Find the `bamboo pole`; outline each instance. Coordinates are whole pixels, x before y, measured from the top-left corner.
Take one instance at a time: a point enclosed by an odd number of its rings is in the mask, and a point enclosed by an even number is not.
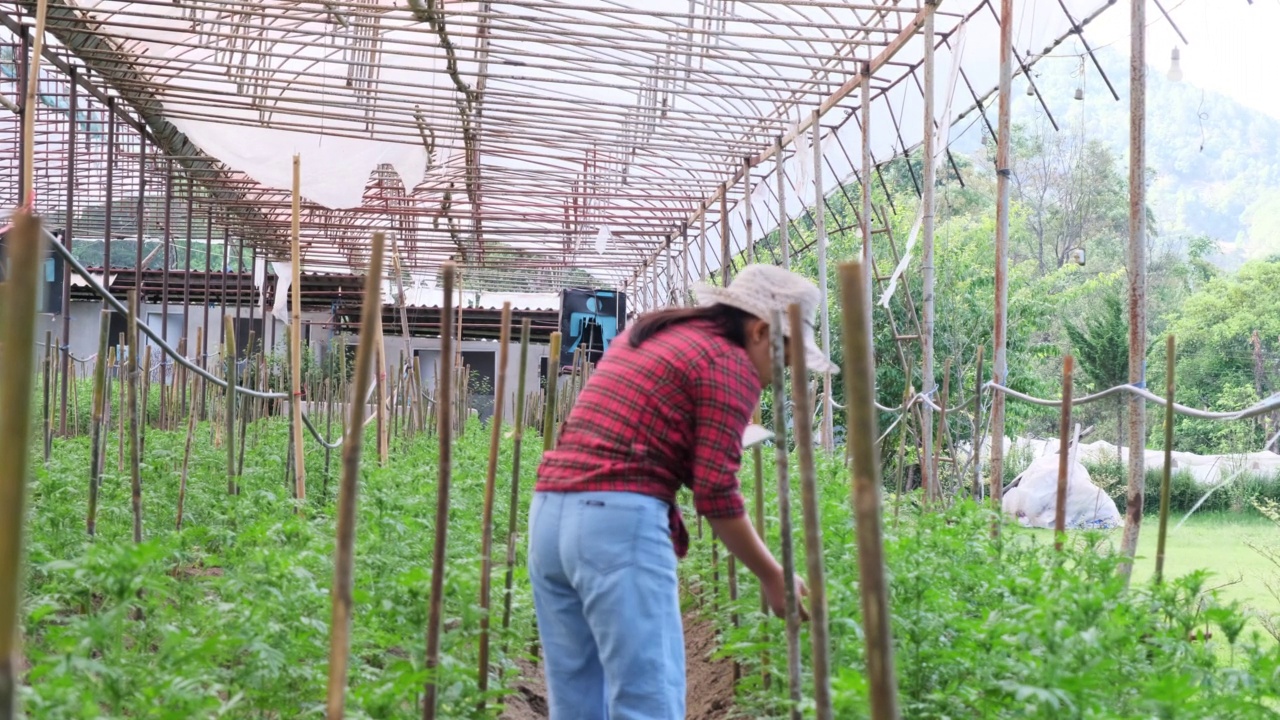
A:
[[[366,407],[364,399],[369,389],[376,337],[373,333],[363,332],[357,347],[355,376],[353,380],[356,401],[347,404],[350,418],[342,449],[342,473],[338,494],[338,510],[332,602],[331,633],[327,701],[327,720],[338,720],[343,717],[348,669],[348,660],[353,599],[352,595],[357,493],[364,432]],[[362,306],[361,328],[372,328],[381,309],[381,272],[383,261],[384,234],[374,233]]]
[[[561,333],[557,331],[552,333],[550,337],[550,352],[548,356],[547,379],[544,406],[544,420],[543,433],[544,453],[553,450],[555,446],[556,411],[557,405],[558,373],[560,361],[561,341]]]
[[[501,317],[499,359],[495,386],[494,413],[490,421],[491,435],[482,520],[482,531],[480,604],[481,610],[479,647],[478,686],[480,696],[479,711],[483,713],[485,705],[484,696],[488,689],[489,663],[490,594],[492,569],[491,555],[493,539],[493,508],[505,396],[505,383],[509,359],[511,320],[511,302],[504,302]]]
[[[301,400],[301,340],[302,332],[300,287],[301,283],[300,218],[300,155],[294,154],[292,162],[292,176],[291,271],[291,306],[291,407],[295,478],[295,492],[300,506],[304,506],[306,499],[306,467],[303,440],[303,430]]]
[[[423,709],[423,720],[434,720],[437,712],[437,679],[445,567],[450,484],[452,469],[452,437],[450,431],[450,400],[454,389],[449,382],[442,382],[439,424],[439,464],[437,488],[437,503],[430,600],[425,663],[427,673]],[[451,260],[442,265],[444,300],[441,315],[441,359],[454,357],[452,332],[453,314],[453,291],[456,268]]]
[[[224,363],[226,367],[226,390],[225,429],[226,435],[228,495],[239,495],[236,470],[235,413],[237,374],[237,357],[235,337],[234,317],[227,313],[224,318],[225,324]]]
[[[510,623],[518,522],[521,453],[525,420],[526,390],[526,380],[531,329],[531,320],[526,318],[522,321],[520,358],[518,366],[516,405],[514,417],[512,476],[508,515],[506,570],[504,582],[504,601],[502,627],[504,631],[509,629]]]
[[[184,451],[176,513],[175,530],[181,532],[183,523],[186,492],[189,475],[192,441],[196,431],[198,414],[193,403],[188,412],[188,420],[187,435],[184,446]]]
[[[130,290],[128,297],[128,307],[127,330],[130,335],[129,349],[130,369],[130,377],[128,385],[128,425],[131,472],[131,503],[133,519],[133,540],[135,544],[141,543],[143,533],[141,494],[141,427],[146,424],[139,422],[138,394],[139,386],[139,368],[137,356],[138,334],[137,326],[138,316],[138,294],[136,290]],[[145,354],[149,356],[150,345]]]
[[[977,352],[977,364],[975,376],[974,399],[974,429],[971,444],[971,458],[973,466],[972,494],[974,501],[980,501],[982,497],[981,466],[981,448],[984,436],[982,421],[982,400],[984,345],[979,345]]]
[[[238,455],[236,474],[237,478],[243,476],[247,444],[247,431],[249,423],[256,418],[255,413],[261,416],[266,414],[266,399],[245,398],[241,403],[239,419],[239,441],[237,449]],[[256,385],[258,390],[265,391],[269,389],[269,370],[265,349],[258,354]],[[255,331],[249,330],[246,348],[246,371],[254,365],[253,355],[257,340]],[[257,445],[261,425],[255,425],[255,448]]]
[[[1170,505],[1174,424],[1176,342],[1174,335],[1168,335],[1166,341],[1166,399],[1164,411],[1164,458],[1161,481],[1160,510],[1156,559],[1155,580],[1157,584],[1162,583],[1166,550],[1167,527]]]
[[[24,210],[14,212],[8,253],[9,273],[0,310],[0,347],[4,350],[3,377],[0,386],[0,456],[5,459],[0,465],[0,719],[9,720],[18,715],[17,700],[21,679],[17,670],[18,648],[20,642],[19,605],[22,594],[22,555],[25,491],[30,462],[31,404],[39,266],[43,253],[40,219]]]
[[[150,372],[152,353],[152,346],[148,344],[143,350],[143,359],[141,369],[141,400],[140,417],[138,429],[138,440],[137,457],[133,462],[140,463],[145,450],[146,429],[149,413],[150,383]],[[135,326],[131,330],[135,340],[140,340],[140,335]]]
[[[102,466],[101,446],[103,441],[103,434],[107,356],[109,340],[110,311],[100,311],[100,332],[97,359],[94,370],[94,390],[93,413],[91,427],[91,451],[89,481],[89,497],[87,519],[87,534],[92,538],[96,533],[96,524],[98,497]]]
[[[194,386],[192,403],[194,409],[202,420],[206,417],[206,392],[207,386],[203,375],[193,374],[193,381]],[[207,369],[204,353],[205,343],[204,327],[196,326],[196,352],[198,353],[199,365],[202,369]],[[206,314],[208,309],[206,304]]]
[[[929,454],[931,461],[931,476],[935,491],[935,500],[941,504],[943,497],[941,478],[939,472],[940,459],[947,436],[946,432],[947,424],[946,420],[950,378],[951,360],[947,359],[944,363],[942,386],[939,397],[939,413],[937,422],[936,445],[933,452]]]
[[[55,368],[53,348],[52,331],[46,331],[45,342],[46,355],[43,364],[43,438],[44,462],[47,468],[50,461],[52,452],[53,417],[51,409],[51,386],[53,382],[52,376]]]
[[[385,339],[380,311],[375,321],[375,329],[377,344],[377,370],[378,374],[377,393],[377,425],[379,462],[380,466],[385,466],[389,459],[389,432],[388,413],[387,362]]]
[[[786,609],[786,631],[788,687],[791,706],[788,713],[790,720],[800,720],[802,716],[800,706],[802,689],[800,647],[800,616],[795,581],[795,564],[792,540],[791,493],[789,478],[785,405],[786,390],[785,381],[785,340],[781,313],[775,309],[770,318],[772,359],[773,419],[775,438],[775,465],[778,490],[778,509],[780,529],[781,559],[783,569]]]
[[[762,541],[767,543],[764,487],[763,450],[759,444],[752,449],[753,470],[754,478],[755,528]],[[770,657],[766,648],[761,653],[761,679],[762,685],[766,690],[771,688]],[[768,617],[769,610],[762,584],[759,595],[759,603],[762,616]],[[754,413],[753,422],[758,424],[762,422],[761,408],[758,403]],[[767,628],[762,627],[762,631],[767,634]]]
[[[858,261],[840,265],[841,287],[844,308],[844,334],[846,407],[852,456],[853,492],[868,673],[872,720],[896,720],[899,715],[881,526],[880,467],[878,448],[875,439],[878,435],[874,391],[874,366],[871,353],[872,333],[864,303],[866,276]],[[797,313],[793,310],[793,328]]]
[[[1008,374],[1007,353],[1008,255],[1011,171],[1010,165],[1012,56],[1013,49],[1013,0],[1001,0],[1000,17],[1000,59],[998,89],[998,128],[996,162],[997,184],[996,230],[995,235],[994,308],[992,375],[995,383],[1005,386]],[[1005,414],[1006,396],[1001,392],[995,392],[991,412],[991,426],[990,499],[999,508],[1003,494]],[[998,533],[998,524],[993,527],[993,533]]]
[[[1059,551],[1063,550],[1063,539],[1065,532],[1065,516],[1069,473],[1071,469],[1069,452],[1072,403],[1074,359],[1070,354],[1064,357],[1062,387],[1062,398],[1060,418],[1059,466],[1058,470],[1054,527],[1055,531],[1055,550]]]
[[[119,336],[118,348],[120,348],[117,365],[118,395],[118,406],[119,424],[117,437],[118,443],[118,454],[117,473],[124,473],[124,458],[127,410],[126,387],[126,376],[131,370],[128,365],[126,351],[128,347],[127,333],[121,332]]]
[[[792,362],[792,394],[796,445],[800,475],[810,608],[811,627],[810,631],[816,713],[817,720],[834,720],[830,662],[830,644],[823,560],[823,550],[814,461],[814,445],[812,433],[812,408],[806,380],[808,375],[805,353],[803,329],[807,327],[798,304],[788,306],[788,328],[799,329],[790,333],[790,351]],[[862,311],[860,306],[850,306],[847,295],[844,299],[847,326],[850,313]],[[846,346],[849,340],[846,327]],[[848,265],[841,265],[842,273]]]

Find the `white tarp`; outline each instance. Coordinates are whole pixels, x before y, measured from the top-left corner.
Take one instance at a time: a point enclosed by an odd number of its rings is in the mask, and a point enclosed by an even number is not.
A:
[[[1002,506],[1003,511],[1017,518],[1023,526],[1036,528],[1053,528],[1055,521],[1059,467],[1059,456],[1055,454],[1039,457],[1004,491]],[[1065,527],[1069,529],[1090,528],[1104,529],[1118,527],[1121,523],[1121,516],[1114,501],[1093,483],[1086,468],[1079,461],[1069,464],[1065,520]]]

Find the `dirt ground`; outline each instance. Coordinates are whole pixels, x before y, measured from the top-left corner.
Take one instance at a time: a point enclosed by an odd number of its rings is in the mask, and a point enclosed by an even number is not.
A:
[[[722,720],[729,717],[733,706],[733,690],[732,663],[725,660],[713,661],[709,658],[718,646],[714,627],[691,614],[684,617],[687,673],[687,720]],[[517,693],[508,698],[502,720],[536,720],[548,718],[547,698],[542,666],[520,662],[521,678],[516,684]]]

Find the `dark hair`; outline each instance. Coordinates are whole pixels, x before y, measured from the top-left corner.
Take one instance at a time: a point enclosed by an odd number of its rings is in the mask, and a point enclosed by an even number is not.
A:
[[[629,330],[628,341],[632,348],[638,348],[649,339],[663,330],[676,325],[694,321],[709,321],[713,326],[714,331],[736,346],[745,348],[747,344],[746,323],[756,316],[737,308],[723,304],[714,304],[709,306],[686,308],[670,308],[651,312],[641,316]]]

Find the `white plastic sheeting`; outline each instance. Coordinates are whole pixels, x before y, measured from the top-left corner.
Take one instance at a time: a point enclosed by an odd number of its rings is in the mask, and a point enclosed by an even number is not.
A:
[[[1003,492],[1002,511],[1017,518],[1020,523],[1027,527],[1053,529],[1055,521],[1060,457],[1055,454],[1039,457]],[[1114,501],[1093,483],[1085,466],[1077,461],[1068,465],[1065,525],[1066,529],[1093,528],[1104,529],[1118,527],[1121,523],[1121,516]]]

